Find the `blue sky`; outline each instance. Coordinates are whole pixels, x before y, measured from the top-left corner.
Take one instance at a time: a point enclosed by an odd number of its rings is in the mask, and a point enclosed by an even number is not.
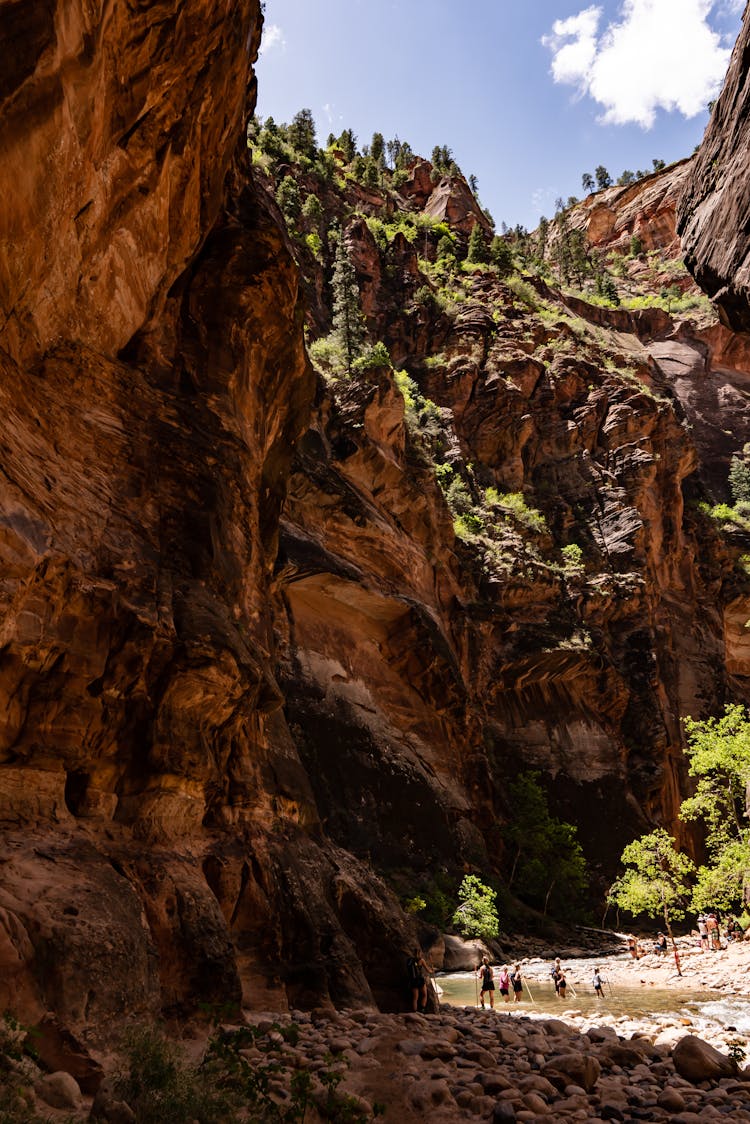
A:
[[[348,126],[366,144],[375,130],[408,141],[416,151],[428,157],[434,145],[448,145],[465,174],[478,176],[480,198],[499,224],[535,226],[541,214],[552,215],[557,196],[581,195],[581,174],[603,163],[615,178],[625,169],[650,168],[654,157],[670,162],[690,154],[701,139],[707,120],[706,104],[720,87],[741,22],[743,0],[523,0],[286,0],[266,0],[266,31],[258,66],[259,114],[287,122],[302,106],[313,110],[320,141]]]

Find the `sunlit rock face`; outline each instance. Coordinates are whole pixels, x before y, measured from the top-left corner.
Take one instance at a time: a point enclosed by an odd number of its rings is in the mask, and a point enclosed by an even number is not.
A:
[[[255,99],[253,68],[262,26],[258,0],[54,5],[23,0],[2,6],[0,289],[3,434],[0,491],[0,825],[0,1002],[33,1022],[51,1007],[68,1026],[113,1027],[118,1016],[193,1011],[198,1005],[374,1002],[355,944],[369,909],[390,945],[403,943],[401,913],[371,873],[324,844],[313,794],[285,722],[275,665],[270,586],[277,548],[278,519],[294,444],[306,427],[312,390],[298,316],[298,277],[274,202],[249,171],[243,129]],[[379,965],[369,967],[380,1002],[395,1002]]]
[[[750,181],[746,157],[750,127],[746,101],[750,23],[746,16],[732,56],[722,92],[714,107],[702,142],[692,162],[679,205],[678,230],[685,253],[685,261],[700,286],[715,300],[723,322],[736,331],[750,331],[750,245],[747,234],[750,211]]]

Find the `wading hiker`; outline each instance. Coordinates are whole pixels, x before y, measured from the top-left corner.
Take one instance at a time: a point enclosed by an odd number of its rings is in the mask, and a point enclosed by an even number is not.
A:
[[[519,964],[516,964],[513,971],[510,976],[510,980],[514,994],[514,1002],[519,1002],[522,1000],[523,986],[523,980]]]
[[[597,997],[604,998],[603,985],[602,977],[598,968],[595,967],[592,982]]]
[[[556,958],[552,969],[550,973],[555,989],[556,994],[559,994],[559,980],[561,972],[561,966],[560,959]]]
[[[566,997],[567,982],[564,970],[561,967],[558,972],[557,987],[557,993],[559,998],[564,1000]]]
[[[702,951],[707,951],[709,948],[709,936],[707,922],[705,915],[702,914],[697,917],[697,924],[700,941],[700,946]]]
[[[501,970],[498,977],[498,988],[501,995],[506,1003],[509,1002],[509,994],[511,983],[507,965],[504,965]]]
[[[416,1012],[418,1010],[425,1014],[427,1001],[427,979],[430,975],[432,970],[424,959],[421,949],[417,947],[407,959],[407,973],[411,995],[412,1011]]]
[[[482,962],[477,969],[477,975],[481,978],[480,1001],[481,1008],[485,1008],[484,996],[487,992],[489,996],[490,1007],[494,1009],[494,993],[495,989],[493,969],[489,963],[487,956],[483,956]]]

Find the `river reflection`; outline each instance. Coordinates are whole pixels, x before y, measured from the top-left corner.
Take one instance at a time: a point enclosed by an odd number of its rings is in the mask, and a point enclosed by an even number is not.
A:
[[[632,986],[612,985],[604,981],[605,998],[598,999],[590,982],[591,969],[587,975],[576,982],[568,974],[568,990],[565,1000],[557,998],[552,981],[528,979],[522,1003],[505,1003],[499,991],[495,991],[495,1007],[498,1011],[551,1016],[576,1013],[588,1019],[600,1013],[608,1016],[647,1019],[651,1016],[670,1016],[691,1019],[694,1026],[709,1025],[733,1026],[739,1031],[750,1032],[750,1000],[739,997],[724,997],[718,992],[660,988],[647,985]],[[478,984],[473,973],[438,974],[437,983],[442,990],[441,1003],[459,1006],[478,1004]]]

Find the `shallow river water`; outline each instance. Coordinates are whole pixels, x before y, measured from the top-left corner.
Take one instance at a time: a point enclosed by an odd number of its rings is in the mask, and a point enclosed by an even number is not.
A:
[[[552,981],[528,979],[522,1003],[505,1003],[499,993],[495,991],[495,1007],[498,1011],[557,1017],[574,1013],[589,1018],[598,1014],[647,1020],[652,1016],[663,1015],[690,1019],[695,1028],[713,1026],[732,1027],[741,1032],[750,1033],[750,998],[724,996],[718,992],[644,986],[604,985],[605,999],[597,999],[590,982],[591,968],[587,967],[574,986],[570,986],[570,976],[567,996],[564,1001],[556,997]],[[472,972],[437,975],[437,983],[442,990],[441,1003],[456,1005],[478,1005],[478,984]]]

